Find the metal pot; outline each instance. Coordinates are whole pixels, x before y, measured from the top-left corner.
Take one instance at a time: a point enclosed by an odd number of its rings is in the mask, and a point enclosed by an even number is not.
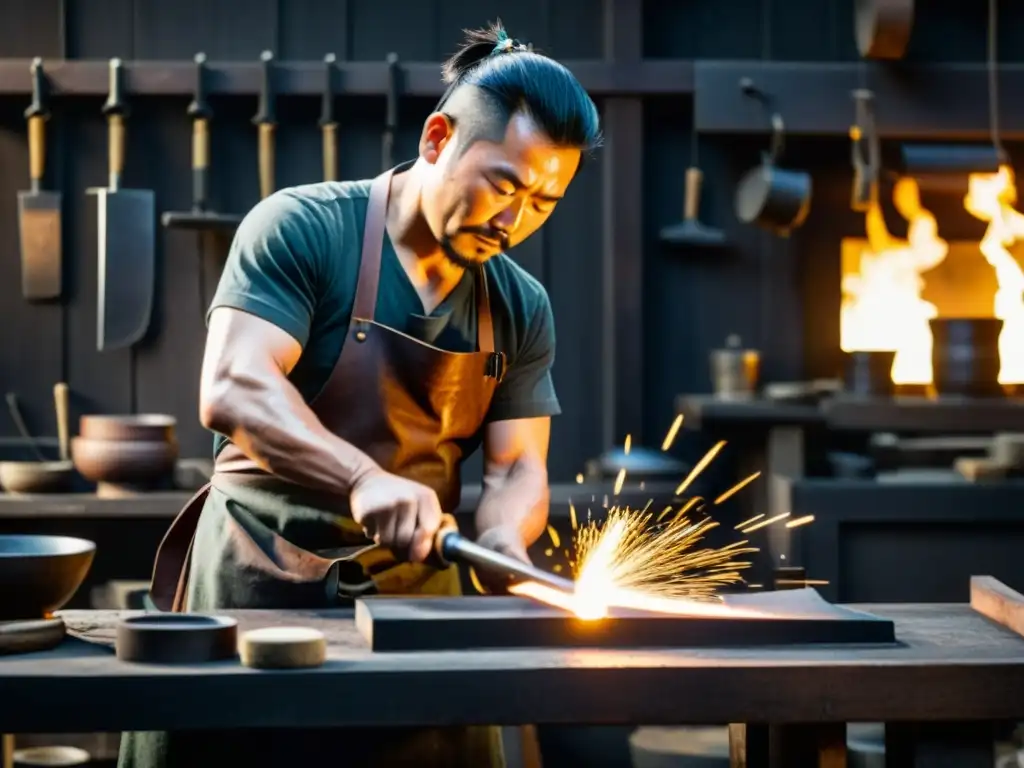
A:
[[[861,396],[888,397],[894,394],[895,389],[892,379],[892,369],[896,354],[896,351],[854,351],[844,354],[843,386],[846,393]]]
[[[995,318],[934,318],[929,321],[933,339],[932,357],[933,373],[933,385],[939,395],[956,395],[976,397],[1002,397],[1004,392],[998,381],[1000,362],[999,341],[1004,322]]]
[[[772,130],[771,150],[762,154],[761,164],[747,171],[736,188],[734,206],[737,217],[745,223],[754,223],[784,237],[803,224],[809,212],[812,194],[812,178],[807,172],[783,169],[778,167],[784,148],[784,121],[777,111],[769,110]],[[768,109],[768,98],[747,78],[740,82],[744,94],[759,101]]]
[[[719,398],[733,400],[747,400],[753,398],[758,385],[760,365],[760,353],[754,349],[743,349],[740,336],[733,334],[726,338],[725,348],[713,350],[710,354],[711,375],[714,394]]]
[[[769,152],[763,156],[761,165],[754,167],[746,173],[737,186],[735,200],[735,210],[738,218],[745,223],[754,223],[784,237],[803,224],[810,210],[812,191],[812,180],[807,172],[782,169],[775,166],[775,160]]]

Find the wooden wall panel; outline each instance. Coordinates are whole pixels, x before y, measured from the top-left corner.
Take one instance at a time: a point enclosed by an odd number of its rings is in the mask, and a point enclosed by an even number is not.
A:
[[[632,409],[642,414],[641,442],[657,444],[671,420],[675,393],[708,390],[707,353],[733,331],[763,350],[766,377],[789,378],[830,368],[837,320],[832,317],[833,243],[856,223],[844,212],[846,141],[790,141],[788,160],[812,168],[817,191],[808,225],[787,241],[738,225],[731,207],[734,182],[757,158],[763,142],[703,136],[695,154],[687,102],[654,97],[643,105],[643,218],[641,344]],[[202,351],[205,313],[228,244],[187,233],[160,233],[157,300],[151,333],[133,352],[96,353],[96,206],[84,189],[106,183],[106,134],[97,97],[57,102],[50,126],[49,171],[65,193],[66,295],[64,305],[30,305],[20,298],[15,195],[28,182],[23,97],[0,98],[0,192],[9,201],[0,208],[0,307],[0,383],[21,396],[34,430],[53,434],[50,386],[64,376],[72,386],[74,413],[139,409],[170,412],[179,418],[185,454],[207,455],[211,437],[197,425],[197,378]],[[394,50],[405,60],[440,61],[458,42],[460,28],[501,16],[512,33],[561,58],[599,58],[607,52],[601,3],[596,0],[487,0],[291,0],[109,0],[98,15],[87,0],[10,0],[0,32],[0,57],[188,59],[200,49],[212,59],[254,60],[265,47],[288,59],[319,60],[329,50],[342,59],[379,60]],[[511,255],[547,284],[558,325],[559,351],[555,376],[565,413],[554,424],[551,476],[568,480],[602,447],[601,414],[603,196],[608,160],[600,154],[584,171],[547,228]],[[736,0],[730,4],[703,0],[685,3],[643,3],[643,55],[648,58],[734,58],[815,61],[855,61],[851,0]],[[156,190],[159,211],[190,205],[188,98],[134,98],[130,95],[128,184]],[[250,122],[257,100],[251,96],[213,99],[211,198],[219,209],[243,213],[258,200],[255,131]],[[919,61],[982,61],[985,35],[983,5],[939,0],[921,6],[909,57]],[[317,181],[321,175],[317,98],[284,98],[278,104],[278,186]],[[666,250],[657,240],[657,230],[681,216],[683,172],[694,161],[706,172],[702,219],[726,230],[737,249],[711,258]],[[341,177],[362,178],[379,172],[383,101],[378,98],[341,98],[337,102]],[[1024,54],[1024,6],[1002,2],[1000,60],[1017,62]],[[397,156],[412,157],[422,120],[433,106],[431,99],[402,99]],[[14,433],[9,420],[0,419],[0,436]]]

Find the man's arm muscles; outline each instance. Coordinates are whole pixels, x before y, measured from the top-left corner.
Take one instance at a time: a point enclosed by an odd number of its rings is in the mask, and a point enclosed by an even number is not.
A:
[[[297,484],[334,493],[347,493],[357,481],[368,473],[380,469],[370,457],[326,429],[286,377],[301,355],[301,346],[294,338],[273,324],[248,313],[227,307],[218,307],[211,315],[202,371],[200,395],[200,418],[205,427],[225,435],[244,453],[266,471]]]
[[[483,492],[476,516],[477,528],[485,538],[487,530],[504,528],[516,530],[526,546],[530,545],[543,534],[548,520],[549,500],[548,476],[546,466],[550,434],[550,416],[493,422],[486,425],[484,437],[484,469]]]

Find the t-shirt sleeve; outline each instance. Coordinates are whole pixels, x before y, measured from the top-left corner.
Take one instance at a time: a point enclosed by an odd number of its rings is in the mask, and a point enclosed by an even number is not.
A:
[[[308,340],[318,297],[325,251],[324,227],[312,204],[285,193],[277,193],[260,202],[245,217],[236,232],[210,311],[219,307],[231,307],[254,315],[284,330],[304,347]]]
[[[541,290],[532,316],[526,327],[523,341],[511,362],[504,378],[497,388],[488,413],[487,422],[532,418],[559,415],[561,411],[551,374],[555,356],[555,331],[553,314],[547,294]]]

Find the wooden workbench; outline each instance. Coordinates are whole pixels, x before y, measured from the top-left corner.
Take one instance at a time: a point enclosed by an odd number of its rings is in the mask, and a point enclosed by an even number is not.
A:
[[[114,626],[123,613],[74,611],[63,614],[76,636],[52,651],[0,659],[0,732],[81,732],[123,730],[477,723],[599,724],[832,723],[863,721],[955,723],[1024,719],[1024,639],[974,613],[967,605],[857,606],[895,620],[900,645],[881,647],[625,651],[556,650],[373,654],[367,650],[347,612],[233,612],[243,628],[281,624],[317,626],[329,635],[329,662],[321,669],[289,672],[253,671],[234,663],[163,667],[120,663],[112,653]],[[266,708],[268,697],[288,703]]]

